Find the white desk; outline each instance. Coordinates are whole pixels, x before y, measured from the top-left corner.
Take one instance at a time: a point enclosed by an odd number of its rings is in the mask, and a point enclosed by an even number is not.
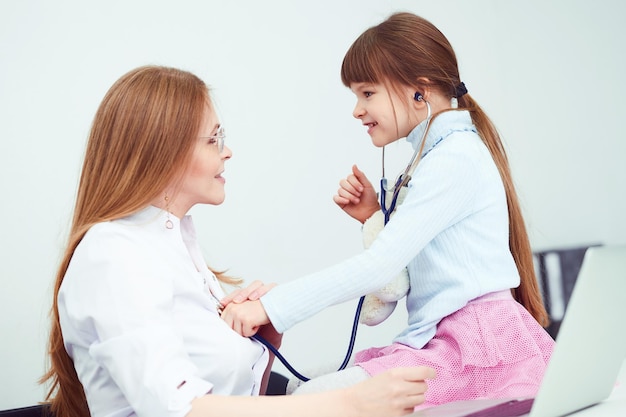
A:
[[[626,416],[626,361],[625,359],[619,373],[617,383],[610,396],[602,402],[583,410],[568,415],[568,417],[619,417]],[[436,407],[428,408],[417,411],[409,416],[416,417],[459,417],[478,410],[490,405],[491,400],[479,400],[481,404],[468,404],[474,409],[468,409],[465,404],[459,409],[457,405],[461,403],[451,403]],[[593,381],[581,380],[579,384],[586,385],[593,384]],[[541,416],[544,417],[555,417],[553,416]]]

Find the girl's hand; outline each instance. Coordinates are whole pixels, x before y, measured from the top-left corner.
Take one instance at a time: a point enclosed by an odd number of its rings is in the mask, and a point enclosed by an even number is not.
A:
[[[410,367],[405,368],[395,368],[379,374],[363,382],[348,388],[353,404],[358,408],[356,416],[376,416],[380,415],[391,416],[400,416],[413,413],[414,407],[423,403],[425,399],[424,394],[428,387],[425,380],[435,378],[435,370],[428,367]]]
[[[221,318],[226,322],[228,326],[241,335],[245,337],[250,337],[257,333],[262,325],[270,324],[269,319],[265,311],[263,306],[259,300],[247,301],[239,304],[232,302],[225,306],[221,314]]]
[[[363,172],[358,169],[355,164],[352,168],[352,174],[340,181],[340,187],[337,193],[333,198],[334,202],[350,216],[363,223],[377,211],[380,209],[376,192],[372,185]]]
[[[274,283],[266,284],[260,281],[254,280],[248,287],[236,290],[231,293],[225,297],[220,301],[223,306],[226,306],[232,302],[237,304],[249,300],[253,301],[257,300],[264,295],[277,284]]]

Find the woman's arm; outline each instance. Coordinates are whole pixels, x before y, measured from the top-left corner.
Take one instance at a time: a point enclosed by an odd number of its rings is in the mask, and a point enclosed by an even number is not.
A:
[[[206,417],[210,416],[223,417],[236,416],[263,417],[267,416],[304,417],[351,417],[400,416],[412,413],[415,406],[422,404],[427,386],[426,379],[435,378],[435,370],[425,367],[415,367],[413,368],[398,368],[387,371],[349,388],[312,394],[280,396],[241,397],[208,395],[195,399],[192,403],[192,409],[186,417]]]

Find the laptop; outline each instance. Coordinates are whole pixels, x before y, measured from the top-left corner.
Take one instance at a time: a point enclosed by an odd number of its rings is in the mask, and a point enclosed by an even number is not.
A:
[[[616,383],[618,374],[626,356],[626,333],[615,326],[621,325],[626,315],[626,245],[591,247],[587,250],[558,334],[555,347],[538,392],[534,398],[483,399],[453,402],[420,410],[409,416],[416,417],[511,417],[519,416],[540,417],[552,417],[563,416],[592,406],[608,398]]]

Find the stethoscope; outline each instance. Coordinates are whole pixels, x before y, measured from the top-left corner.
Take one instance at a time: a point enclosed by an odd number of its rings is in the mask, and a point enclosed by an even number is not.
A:
[[[428,132],[431,119],[431,108],[429,103],[423,97],[420,93],[415,93],[415,101],[422,101],[426,104],[427,110],[426,125],[421,138],[405,170],[397,177],[392,190],[387,190],[387,180],[385,177],[384,160],[384,146],[382,152],[382,172],[380,196],[380,203],[381,209],[384,215],[384,224],[386,225],[395,209],[397,204],[397,200],[401,189],[408,184],[415,169],[420,159],[420,155],[423,149],[425,138]],[[337,371],[340,371],[346,368],[350,361],[354,347],[358,326],[358,322],[365,296],[361,296],[359,300],[354,317],[348,349],[343,361]],[[310,379],[296,371],[273,345],[259,335],[255,335],[250,338],[257,340],[269,349],[292,374],[302,381],[306,382]],[[387,194],[391,193],[391,201],[387,206]]]
[[[382,177],[380,181],[381,192],[380,193],[380,203],[381,209],[384,215],[384,224],[386,225],[395,209],[400,191],[411,180],[411,176],[421,158],[420,157],[425,142],[425,138],[428,132],[431,119],[431,108],[429,103],[423,97],[420,93],[415,93],[415,100],[425,102],[427,109],[427,116],[425,120],[426,124],[421,138],[417,145],[413,154],[408,164],[405,169],[396,179],[392,191],[387,188],[388,183],[385,177],[385,172],[384,163],[385,159],[384,154],[384,146],[382,152]],[[387,195],[391,193],[391,201],[387,205]]]

